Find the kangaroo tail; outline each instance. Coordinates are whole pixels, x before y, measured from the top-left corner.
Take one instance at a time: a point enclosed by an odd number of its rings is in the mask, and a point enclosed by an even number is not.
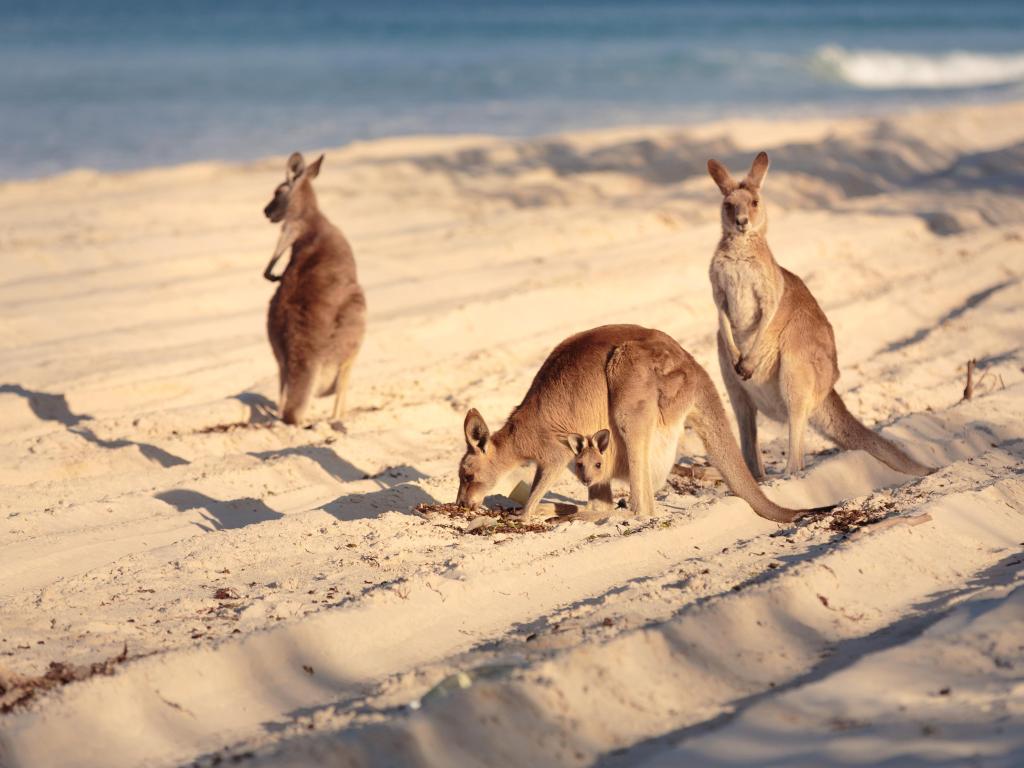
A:
[[[859,449],[865,451],[894,470],[911,475],[923,476],[936,471],[917,462],[905,453],[893,443],[867,428],[850,413],[840,397],[833,389],[812,415],[812,424],[843,449]]]
[[[731,491],[748,503],[759,516],[772,521],[782,523],[791,522],[806,514],[824,511],[829,508],[814,510],[795,510],[778,506],[765,496],[743,460],[742,454],[729,425],[724,408],[711,380],[705,372],[701,370],[694,407],[689,420],[703,442],[711,462],[721,473]]]

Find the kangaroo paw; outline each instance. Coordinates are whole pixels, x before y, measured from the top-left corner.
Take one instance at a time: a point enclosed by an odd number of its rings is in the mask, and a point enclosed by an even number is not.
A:
[[[741,379],[745,381],[750,379],[753,373],[753,369],[748,362],[741,357],[734,365],[734,370]]]

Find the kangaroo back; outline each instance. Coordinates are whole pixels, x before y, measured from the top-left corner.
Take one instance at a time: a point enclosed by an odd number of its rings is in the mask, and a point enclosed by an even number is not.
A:
[[[866,427],[849,412],[839,395],[833,389],[812,415],[812,424],[844,449],[859,449],[865,451],[894,470],[907,474],[922,476],[931,474],[934,470],[915,461],[894,444]]]
[[[738,445],[731,431],[722,403],[708,375],[703,369],[699,369],[694,408],[689,418],[689,422],[701,438],[711,462],[721,473],[731,491],[750,505],[759,516],[775,522],[790,523],[806,514],[823,510],[794,510],[778,506],[764,495],[745,463]]]

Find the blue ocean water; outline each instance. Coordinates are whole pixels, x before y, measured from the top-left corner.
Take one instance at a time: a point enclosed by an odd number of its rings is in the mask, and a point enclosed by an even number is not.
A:
[[[520,135],[617,124],[701,120],[723,116],[877,109],[905,103],[1024,97],[1024,3],[1019,0],[870,0],[834,3],[823,0],[658,1],[567,0],[503,2],[460,0],[375,0],[371,2],[232,0],[0,2],[0,178],[33,177],[79,167],[121,169],[202,159],[238,160],[389,135],[431,132],[485,132]]]

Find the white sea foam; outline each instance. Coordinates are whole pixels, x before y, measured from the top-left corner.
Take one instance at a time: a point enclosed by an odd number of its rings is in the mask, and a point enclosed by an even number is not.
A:
[[[953,89],[1006,84],[1024,81],[1024,52],[993,54],[957,51],[939,54],[924,54],[879,50],[848,50],[835,46],[826,46],[818,49],[814,58],[815,66],[859,88],[874,90],[895,89]]]

